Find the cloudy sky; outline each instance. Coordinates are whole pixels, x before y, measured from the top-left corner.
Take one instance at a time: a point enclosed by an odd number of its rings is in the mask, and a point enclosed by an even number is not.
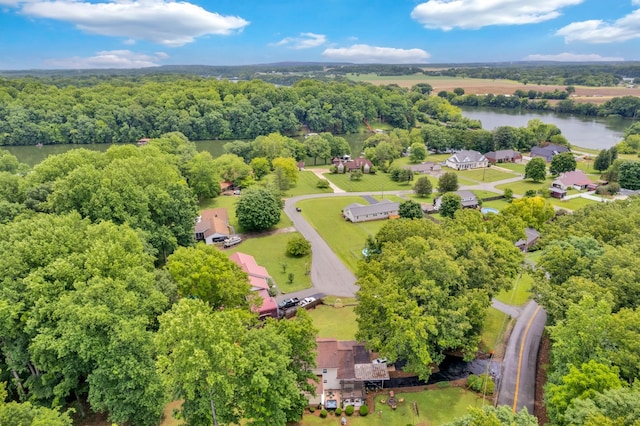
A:
[[[177,64],[233,65],[296,61],[308,61],[370,63],[410,63],[419,64],[517,61],[528,60],[575,61],[624,61],[640,60],[640,0],[232,0],[203,1],[145,0],[0,0],[0,69],[97,68],[132,68]]]

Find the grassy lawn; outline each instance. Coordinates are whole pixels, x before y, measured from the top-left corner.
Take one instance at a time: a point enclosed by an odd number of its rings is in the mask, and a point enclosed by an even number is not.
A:
[[[389,175],[384,173],[368,174],[363,174],[361,181],[352,181],[349,174],[330,174],[328,173],[323,175],[333,183],[345,191],[350,192],[371,192],[378,191],[382,192],[386,191],[411,190],[413,186],[414,182],[405,183],[400,183],[392,181]]]
[[[526,253],[525,256],[525,260],[535,264],[537,264],[542,253],[542,250],[537,250],[535,251]]]
[[[356,316],[354,312],[354,306],[346,306],[338,308],[322,304],[308,311],[313,321],[314,326],[318,329],[317,338],[333,338],[341,340],[355,340],[355,336],[357,329]]]
[[[580,198],[575,198],[567,200],[560,200],[553,198],[548,199],[551,204],[558,207],[571,210],[575,210],[579,209],[588,205],[592,205],[598,202],[590,200],[584,198],[578,197]]]
[[[475,194],[478,199],[489,198],[490,198],[502,195],[500,194],[495,192],[483,190],[473,190],[472,192]]]
[[[212,208],[219,208],[223,207],[227,208],[229,220],[229,224],[234,228],[237,233],[243,233],[243,231],[240,227],[235,213],[236,203],[240,196],[224,196],[220,196],[212,199],[207,199],[203,200],[199,207],[202,210]],[[279,229],[293,226],[292,222],[283,211],[281,214],[280,221],[272,229]]]
[[[519,306],[525,304],[530,299],[532,295],[530,291],[533,284],[533,277],[529,274],[525,272],[521,277],[516,277],[513,288],[509,290],[502,290],[496,297],[496,299],[507,304]]]
[[[526,165],[521,163],[499,163],[495,166],[502,168],[510,170],[516,173],[523,174],[525,173],[525,169]]]
[[[381,404],[380,399],[386,399],[387,395],[380,395],[375,398],[375,410],[372,409],[369,415],[365,417],[354,416],[347,417],[349,426],[386,426],[427,425],[440,425],[451,421],[466,414],[469,406],[476,407],[482,407],[482,398],[474,393],[458,387],[450,387],[441,389],[427,390],[419,392],[405,393],[396,393],[396,400],[404,399],[404,403],[399,403],[395,411],[391,410],[388,404]],[[317,416],[305,415],[299,425],[304,426],[327,425],[339,425],[339,417],[330,414],[325,420]],[[414,415],[412,407],[414,401],[418,408],[418,415]]]
[[[506,326],[509,320],[509,316],[498,310],[490,306],[487,311],[487,316],[484,323],[481,335],[481,340],[479,348],[486,353],[494,351],[496,347],[504,338],[504,333],[506,329]]]
[[[501,200],[496,200],[485,202],[483,202],[482,207],[493,208],[494,208],[500,211],[506,207],[509,203],[504,199],[499,199]]]
[[[296,185],[285,192],[285,197],[291,197],[308,194],[325,193],[331,193],[334,191],[330,188],[322,189],[317,188],[316,184],[319,182],[319,178],[311,171],[300,171],[298,179]]]
[[[549,177],[545,181],[539,182],[534,182],[530,180],[524,180],[505,184],[497,185],[496,188],[502,190],[507,188],[511,188],[515,194],[524,195],[527,190],[532,190],[536,191],[543,188],[549,188],[554,179]]]
[[[368,235],[375,235],[386,222],[385,220],[356,223],[347,222],[341,215],[342,209],[348,205],[355,202],[363,204],[368,204],[362,197],[341,197],[300,201],[297,205],[302,208],[302,215],[316,230],[336,254],[350,270],[355,271],[358,260],[362,259],[362,250]]]
[[[456,171],[455,172],[458,176],[460,178],[471,180],[478,182],[493,182],[497,181],[511,178],[515,177],[515,174],[510,173],[495,169],[496,168],[484,168],[480,169],[476,169]]]
[[[311,267],[311,257],[296,258],[287,256],[285,252],[288,240],[294,236],[300,235],[297,233],[283,233],[274,235],[247,239],[240,244],[223,251],[229,255],[238,251],[254,256],[258,264],[265,267],[278,286],[279,290],[283,293],[287,293],[300,290],[311,287],[311,283],[310,276],[304,272]],[[288,273],[294,273],[294,278],[293,283],[289,285],[288,278]],[[283,269],[282,264],[286,264],[286,271]]]

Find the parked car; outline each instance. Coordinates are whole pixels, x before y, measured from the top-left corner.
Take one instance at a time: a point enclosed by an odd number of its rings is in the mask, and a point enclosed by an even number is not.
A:
[[[302,307],[304,307],[309,304],[316,301],[316,298],[314,297],[306,297],[299,302],[299,306]]]
[[[286,299],[282,301],[278,304],[279,309],[283,309],[282,310],[290,308],[298,305],[300,301],[298,297],[294,297],[292,298]]]
[[[377,358],[372,361],[373,364],[386,364],[387,362],[387,358]]]
[[[300,207],[296,207],[296,211],[299,212],[303,211],[302,210]]]
[[[242,243],[242,238],[238,236],[232,236],[224,240],[223,245],[225,248],[231,247],[240,243],[241,241]]]

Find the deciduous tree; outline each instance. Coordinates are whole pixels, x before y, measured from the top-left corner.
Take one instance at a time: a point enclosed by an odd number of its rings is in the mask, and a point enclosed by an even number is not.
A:
[[[427,176],[420,176],[416,181],[413,188],[415,193],[420,197],[427,197],[431,195],[432,191],[432,184],[430,180]]]
[[[553,156],[550,166],[549,171],[554,175],[575,170],[577,165],[575,157],[571,152],[565,152]]]
[[[281,213],[281,205],[280,201],[273,192],[261,187],[251,187],[245,191],[237,203],[236,208],[236,214],[239,223],[242,228],[247,231],[259,231],[267,229],[273,226],[279,222]]]
[[[444,217],[453,219],[456,212],[462,208],[461,198],[458,194],[452,193],[446,193],[441,196],[441,203],[439,209],[440,214]]]
[[[533,180],[535,182],[540,182],[546,180],[546,163],[544,159],[540,157],[537,157],[532,159],[526,164],[524,178]]]
[[[399,208],[399,215],[401,218],[412,219],[420,219],[424,218],[424,214],[422,208],[420,204],[416,202],[411,200],[407,200],[400,203]]]
[[[626,189],[635,190],[640,189],[640,162],[629,161],[620,165],[619,178],[618,180],[621,187]]]
[[[457,191],[459,187],[457,174],[453,172],[446,172],[439,178],[438,183],[438,191],[441,193]]]

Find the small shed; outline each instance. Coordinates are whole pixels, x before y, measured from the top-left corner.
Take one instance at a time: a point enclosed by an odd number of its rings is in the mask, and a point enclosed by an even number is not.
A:
[[[562,199],[567,196],[567,191],[563,189],[555,187],[551,187],[550,189],[549,187],[551,197]]]

